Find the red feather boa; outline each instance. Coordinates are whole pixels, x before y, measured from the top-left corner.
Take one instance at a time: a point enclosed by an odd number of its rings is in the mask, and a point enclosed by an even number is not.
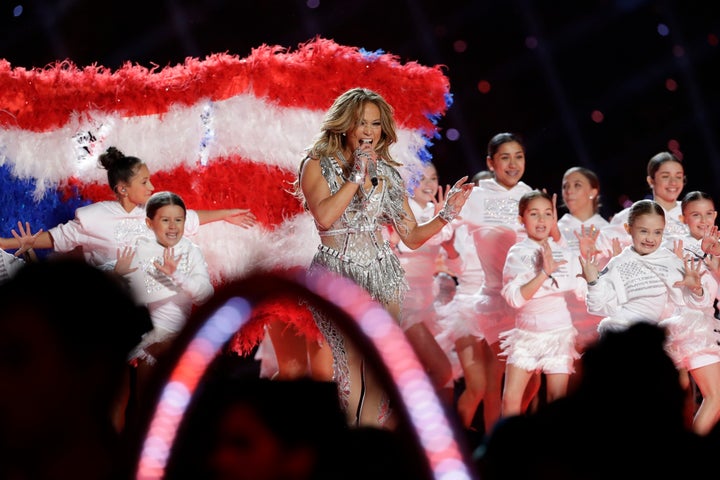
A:
[[[396,56],[388,54],[361,54],[359,48],[339,45],[330,40],[317,38],[292,51],[284,47],[263,45],[253,50],[249,57],[243,59],[227,54],[212,54],[201,60],[188,57],[182,65],[148,68],[128,63],[114,72],[105,67],[95,65],[79,68],[67,59],[42,69],[12,68],[7,60],[0,60],[0,99],[5,115],[0,115],[0,126],[45,131],[65,125],[72,114],[94,111],[124,115],[162,114],[175,104],[192,105],[200,98],[222,100],[251,91],[256,95],[282,106],[301,106],[305,108],[323,110],[328,108],[335,97],[349,88],[363,86],[377,91],[394,107],[397,121],[402,126],[432,134],[437,129],[427,115],[442,115],[447,108],[445,95],[449,92],[449,81],[439,66],[429,67],[413,62],[401,64]]]

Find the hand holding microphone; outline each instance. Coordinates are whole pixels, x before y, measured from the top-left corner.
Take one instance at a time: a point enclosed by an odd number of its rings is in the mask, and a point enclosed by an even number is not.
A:
[[[366,144],[368,145],[372,145],[372,139],[362,138],[359,141],[358,154],[366,157],[367,165],[367,174],[370,176],[372,185],[377,186],[378,185],[377,172],[377,165],[376,160],[372,159],[370,154],[362,150],[362,146]]]

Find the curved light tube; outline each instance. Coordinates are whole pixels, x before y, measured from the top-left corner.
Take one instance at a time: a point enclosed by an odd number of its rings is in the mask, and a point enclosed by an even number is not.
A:
[[[434,477],[439,480],[468,480],[472,478],[439,398],[404,333],[384,308],[372,300],[367,293],[348,279],[328,273],[310,276],[300,272],[290,280],[340,309],[352,318],[376,348],[382,361],[396,385],[413,427],[424,450]],[[231,337],[247,323],[251,316],[253,303],[258,299],[250,292],[244,292],[240,281],[238,291],[244,293],[229,298],[203,322],[180,355],[162,388],[142,446],[136,472],[136,480],[158,480],[163,478],[165,467],[181,421],[195,391],[207,368]]]

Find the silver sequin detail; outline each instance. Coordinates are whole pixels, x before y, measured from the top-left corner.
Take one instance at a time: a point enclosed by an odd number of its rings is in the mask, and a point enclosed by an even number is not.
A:
[[[497,199],[499,198],[486,198],[484,201],[485,222],[489,224],[494,224],[513,225],[517,222],[519,201],[517,199],[507,198]]]
[[[380,183],[366,192],[361,186],[341,217],[327,230],[318,232],[323,241],[313,259],[309,270],[310,274],[329,270],[352,280],[370,293],[372,297],[380,303],[401,305],[408,288],[403,268],[388,243],[382,237],[383,226],[391,225],[401,229],[406,215],[403,206],[406,194],[402,178],[396,170],[384,162],[378,160],[377,171]],[[334,365],[334,380],[337,384],[341,402],[346,409],[350,392],[350,382],[344,338],[332,319],[327,317],[316,309],[310,307],[318,327],[333,351]],[[333,157],[327,157],[320,160],[320,168],[332,194],[336,193],[345,182],[340,165]]]

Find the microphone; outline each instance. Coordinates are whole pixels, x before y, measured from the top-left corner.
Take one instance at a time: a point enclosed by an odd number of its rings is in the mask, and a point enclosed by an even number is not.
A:
[[[372,185],[376,187],[378,184],[376,162],[371,160],[367,167],[368,169],[368,173],[370,176]]]
[[[376,187],[378,185],[377,172],[377,167],[375,161],[370,161],[367,166],[368,172],[371,178],[372,185]],[[372,139],[360,138],[360,145],[367,144],[372,144]]]

